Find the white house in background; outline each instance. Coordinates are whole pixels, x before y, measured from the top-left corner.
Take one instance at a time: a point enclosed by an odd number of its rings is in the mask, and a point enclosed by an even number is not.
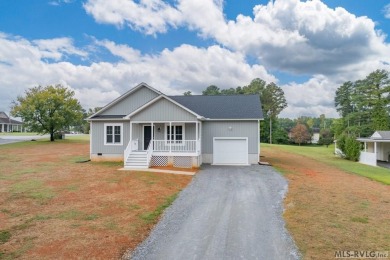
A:
[[[312,144],[318,144],[320,137],[320,129],[318,128],[313,128],[313,131],[311,141]]]
[[[358,142],[364,143],[364,150],[361,151],[359,162],[365,164],[373,166],[377,166],[377,161],[384,161],[389,162],[390,150],[390,131],[376,131],[371,137],[365,138],[357,138]]]
[[[22,132],[23,130],[23,123],[19,121],[9,118],[9,116],[4,112],[0,111],[0,132]]]
[[[201,96],[168,96],[144,83],[141,83],[104,107],[100,111],[89,117],[91,141],[90,154],[91,160],[123,160],[125,168],[146,168],[153,166],[198,167],[203,163],[209,163],[223,165],[246,165],[258,163],[260,151],[259,144],[259,120],[263,119],[260,100],[258,95]]]

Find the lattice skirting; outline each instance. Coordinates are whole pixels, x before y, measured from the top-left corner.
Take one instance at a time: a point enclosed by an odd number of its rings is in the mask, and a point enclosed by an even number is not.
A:
[[[174,167],[185,168],[192,168],[192,157],[188,156],[174,156],[173,159],[173,165]]]
[[[168,166],[168,156],[152,156],[151,161],[151,166]]]

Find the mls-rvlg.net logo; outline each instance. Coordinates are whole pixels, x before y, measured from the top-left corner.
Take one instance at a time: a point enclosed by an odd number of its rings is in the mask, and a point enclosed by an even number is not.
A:
[[[361,250],[350,251],[346,251],[338,250],[340,251],[335,251],[335,258],[377,258],[375,259],[382,258],[387,258],[390,256],[389,251],[368,251],[370,250],[365,251]]]

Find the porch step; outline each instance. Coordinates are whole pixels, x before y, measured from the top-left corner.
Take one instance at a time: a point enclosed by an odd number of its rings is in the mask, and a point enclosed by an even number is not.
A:
[[[147,159],[147,153],[145,152],[132,152],[126,160],[125,164],[125,168],[148,168]]]

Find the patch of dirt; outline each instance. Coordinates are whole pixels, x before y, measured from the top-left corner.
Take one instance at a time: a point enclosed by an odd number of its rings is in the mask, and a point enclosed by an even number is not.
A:
[[[79,164],[75,162],[81,157],[89,157],[89,142],[76,142],[58,141],[54,143],[40,142],[24,147],[1,147],[0,153],[7,156],[1,160],[0,173],[0,230],[7,230],[12,233],[9,241],[0,245],[0,254],[6,257],[28,259],[119,259],[127,249],[134,249],[149,233],[156,221],[145,221],[141,215],[151,213],[169,197],[183,189],[191,181],[191,176],[143,172],[117,171],[121,167],[114,164],[97,163],[91,162]]]
[[[300,155],[290,153],[273,146],[263,148],[263,154],[270,163],[286,173],[285,177],[289,180],[289,188],[285,203],[286,210],[284,216],[288,228],[296,242],[305,259],[334,259],[336,250],[367,250],[390,251],[390,186],[360,176],[347,173],[334,167]]]

